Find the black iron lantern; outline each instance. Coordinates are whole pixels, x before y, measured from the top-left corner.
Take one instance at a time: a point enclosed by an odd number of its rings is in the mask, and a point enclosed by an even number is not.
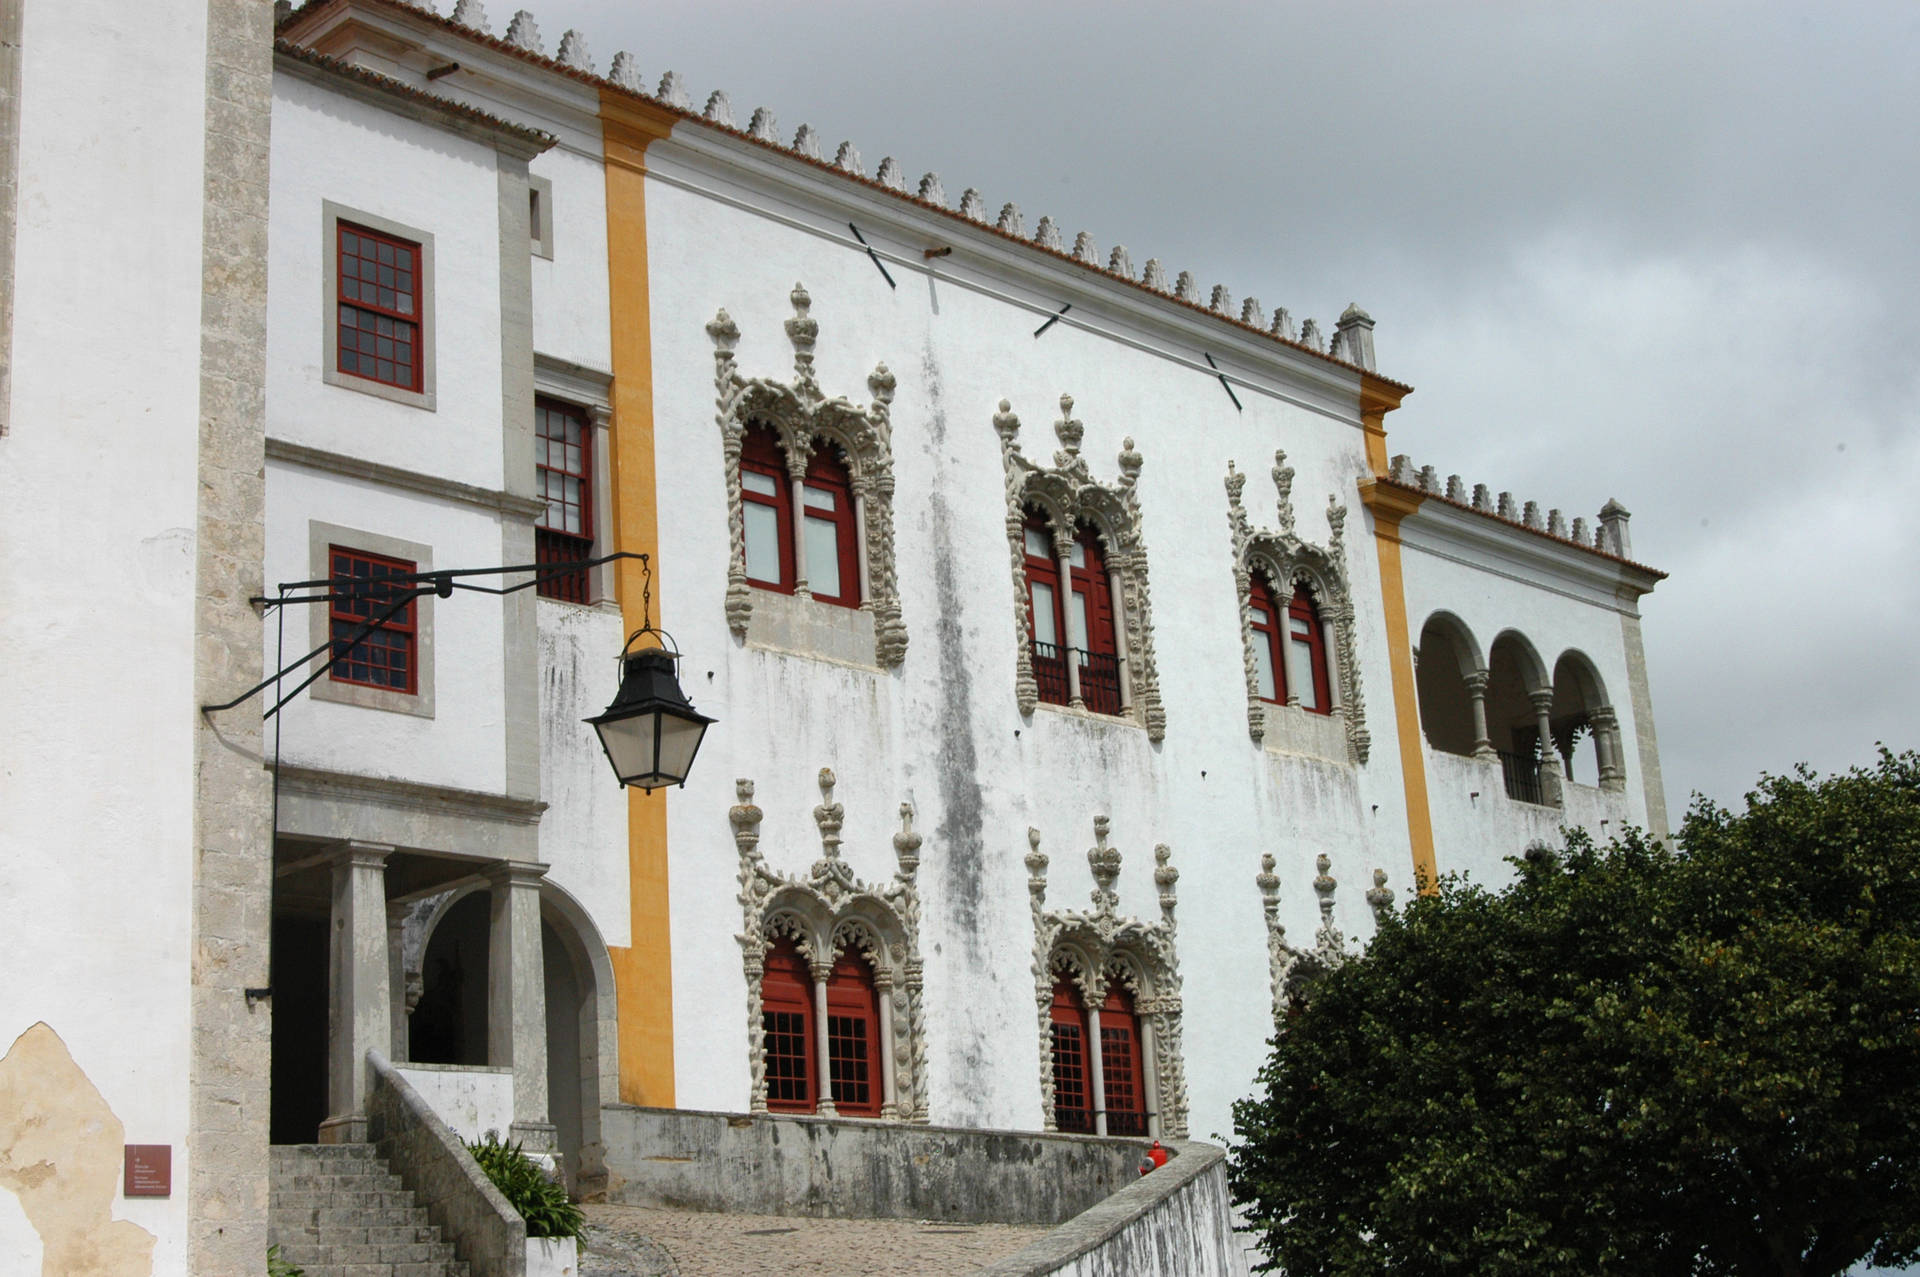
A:
[[[683,785],[708,726],[715,720],[696,711],[680,687],[677,675],[678,654],[664,645],[665,636],[648,624],[631,636],[621,655],[622,679],[614,699],[603,714],[584,720],[595,727],[609,760],[622,786],[635,785],[646,791],[669,785]],[[634,643],[651,634],[656,645],[635,651]]]

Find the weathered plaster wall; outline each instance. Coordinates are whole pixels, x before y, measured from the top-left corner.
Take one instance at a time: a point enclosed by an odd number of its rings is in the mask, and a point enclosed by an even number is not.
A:
[[[195,607],[202,350],[202,217],[209,32],[205,0],[129,6],[110,0],[25,5],[22,34],[11,410],[0,452],[0,651],[0,930],[13,957],[0,996],[0,1043],[44,1020],[135,1142],[173,1145],[174,1195],[123,1202],[110,1190],[105,1210],[154,1236],[153,1271],[174,1275],[188,1269],[191,942],[194,911]],[[8,1265],[30,1248],[12,1212],[0,1218],[0,1254]]]
[[[550,804],[539,826],[539,858],[552,866],[548,879],[587,905],[606,945],[619,948],[630,943],[626,795],[615,783],[596,733],[581,720],[605,711],[618,685],[618,654],[624,639],[618,610],[543,600],[539,608],[540,736],[544,799]],[[688,691],[698,702],[702,691],[689,679]]]
[[[818,767],[833,766],[846,812],[843,855],[864,879],[887,877],[898,802],[918,807],[934,1122],[1036,1128],[1041,1119],[1025,867],[1029,824],[1051,858],[1049,906],[1081,908],[1092,885],[1084,860],[1095,814],[1108,814],[1126,859],[1119,885],[1122,912],[1155,917],[1151,847],[1170,843],[1179,881],[1187,1066],[1196,1136],[1228,1130],[1230,1100],[1247,1089],[1270,1032],[1263,921],[1254,880],[1263,850],[1281,857],[1283,918],[1298,937],[1311,932],[1313,854],[1327,852],[1343,885],[1338,916],[1349,933],[1370,933],[1361,891],[1376,864],[1411,886],[1376,574],[1354,490],[1364,464],[1355,379],[1252,376],[1239,413],[1181,334],[1143,326],[1082,297],[1072,317],[1114,332],[1120,341],[1063,321],[1036,340],[1033,329],[1060,304],[1037,279],[986,270],[960,251],[928,272],[891,259],[895,291],[863,255],[812,231],[843,237],[846,218],[789,193],[778,200],[657,145],[649,156],[655,436],[664,507],[662,614],[690,657],[685,681],[702,709],[719,717],[688,787],[670,796],[677,1047],[682,1104],[740,1109],[749,1090],[729,807],[734,776],[757,781],[764,851],[774,868],[801,872],[820,852],[811,818]],[[865,402],[867,372],[883,360],[899,380],[893,405],[897,544],[909,652],[900,671],[887,673],[772,653],[732,638],[720,601],[728,560],[720,433],[713,420],[712,346],[702,326],[723,306],[740,327],[740,373],[791,380],[792,350],[783,331],[795,279],[805,282],[820,329],[815,366],[823,392]],[[1021,416],[1024,452],[1048,462],[1061,391],[1072,392],[1093,473],[1112,482],[1125,435],[1146,459],[1140,484],[1167,739],[1154,745],[1139,726],[1041,709],[1023,720],[1013,698],[1017,629],[1005,532],[1004,470],[991,419],[1003,396]],[[1349,503],[1349,562],[1374,757],[1362,768],[1282,757],[1249,739],[1224,482],[1229,459],[1254,476],[1245,499],[1257,523],[1272,524],[1274,448],[1287,449],[1303,536],[1324,543],[1329,492]],[[869,240],[919,259],[920,232],[894,232],[879,206],[856,215]],[[987,291],[1022,295],[1043,311],[1013,305]],[[746,207],[688,190],[696,183]]]

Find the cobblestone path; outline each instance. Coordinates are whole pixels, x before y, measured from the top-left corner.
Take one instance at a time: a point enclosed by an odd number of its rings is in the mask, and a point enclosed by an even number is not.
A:
[[[888,1277],[941,1277],[973,1271],[1019,1250],[1049,1230],[1037,1227],[888,1220],[834,1220],[679,1211],[589,1203],[583,1207],[589,1226],[582,1252],[581,1277],[762,1277],[766,1274],[809,1274],[825,1277],[884,1274]]]

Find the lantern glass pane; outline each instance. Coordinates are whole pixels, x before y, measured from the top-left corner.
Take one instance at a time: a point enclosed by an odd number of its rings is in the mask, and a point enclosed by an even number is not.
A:
[[[667,715],[660,715],[660,751],[657,771],[664,783],[678,783],[686,778],[707,725],[697,721],[690,721]]]
[[[615,721],[595,724],[616,773],[624,781],[631,781],[649,774],[653,767],[654,721],[659,715],[650,713]]]

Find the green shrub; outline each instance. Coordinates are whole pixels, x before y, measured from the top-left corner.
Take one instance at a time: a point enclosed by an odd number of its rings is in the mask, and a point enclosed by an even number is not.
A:
[[[267,1253],[267,1269],[268,1277],[305,1277],[304,1269],[281,1256],[279,1244],[269,1246]]]
[[[524,1219],[530,1238],[578,1238],[585,1222],[583,1214],[568,1198],[564,1186],[550,1179],[538,1164],[523,1152],[519,1143],[508,1144],[500,1140],[497,1132],[489,1131],[483,1141],[470,1142],[467,1146],[478,1165]]]

